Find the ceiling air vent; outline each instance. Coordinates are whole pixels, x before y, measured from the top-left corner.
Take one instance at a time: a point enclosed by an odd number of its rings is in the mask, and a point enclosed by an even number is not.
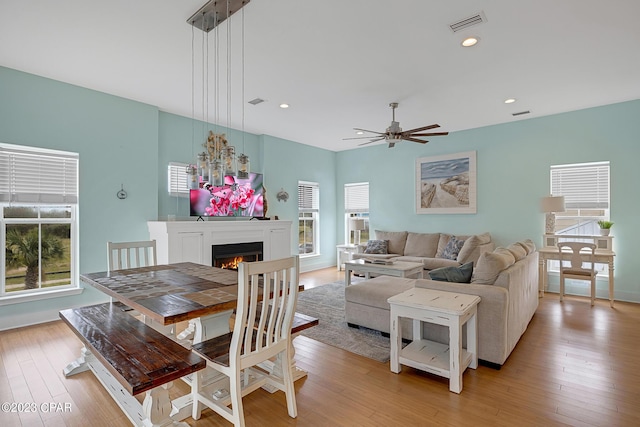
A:
[[[518,116],[523,115],[530,114],[530,112],[528,109],[527,111],[523,111],[515,113],[512,113],[512,116]]]
[[[457,32],[465,29],[482,23],[487,22],[486,16],[485,16],[484,12],[479,12],[479,13],[451,24],[449,26],[452,32]]]
[[[247,102],[250,104],[255,105],[256,105],[261,103],[265,101],[264,100],[260,98],[256,98]]]

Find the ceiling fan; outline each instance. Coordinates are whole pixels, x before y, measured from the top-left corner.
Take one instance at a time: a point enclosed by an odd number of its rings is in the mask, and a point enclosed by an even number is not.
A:
[[[402,131],[399,125],[399,122],[395,121],[395,110],[398,106],[398,102],[393,102],[388,105],[392,108],[392,120],[391,125],[387,128],[385,132],[380,132],[357,128],[353,129],[359,132],[367,132],[377,134],[377,136],[370,136],[349,138],[345,138],[342,140],[365,139],[370,139],[370,141],[359,144],[360,146],[383,140],[389,143],[388,147],[391,148],[395,146],[395,144],[403,140],[424,144],[428,140],[419,139],[419,137],[438,136],[443,136],[448,135],[448,132],[439,132],[423,133],[424,131],[441,127],[437,124],[434,124],[406,131]]]

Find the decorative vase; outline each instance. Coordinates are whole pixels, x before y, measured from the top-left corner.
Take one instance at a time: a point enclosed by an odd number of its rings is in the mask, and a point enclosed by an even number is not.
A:
[[[602,228],[600,230],[600,235],[605,236],[609,236],[610,232],[610,229],[606,229]]]

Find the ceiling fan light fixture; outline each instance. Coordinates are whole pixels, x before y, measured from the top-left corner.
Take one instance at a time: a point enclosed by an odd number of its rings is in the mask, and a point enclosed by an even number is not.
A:
[[[461,43],[462,46],[465,47],[471,47],[475,45],[479,42],[480,39],[477,37],[475,37],[471,36],[473,37],[468,37],[464,39]]]

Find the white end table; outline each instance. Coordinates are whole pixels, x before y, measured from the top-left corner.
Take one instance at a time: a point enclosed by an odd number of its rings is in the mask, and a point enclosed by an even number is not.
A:
[[[400,373],[402,364],[450,379],[449,390],[456,393],[462,392],[462,374],[467,367],[477,369],[477,307],[481,297],[472,295],[418,288],[414,288],[387,299],[390,304],[391,340],[391,372]],[[443,325],[449,327],[449,345],[422,339],[424,323]],[[400,317],[413,318],[413,341],[403,349],[401,345],[402,335]],[[462,348],[462,327],[466,322],[467,348]]]
[[[343,266],[346,261],[351,261],[354,253],[358,253],[359,249],[359,245],[342,244],[344,245],[336,245],[337,253],[337,271],[341,271]]]

